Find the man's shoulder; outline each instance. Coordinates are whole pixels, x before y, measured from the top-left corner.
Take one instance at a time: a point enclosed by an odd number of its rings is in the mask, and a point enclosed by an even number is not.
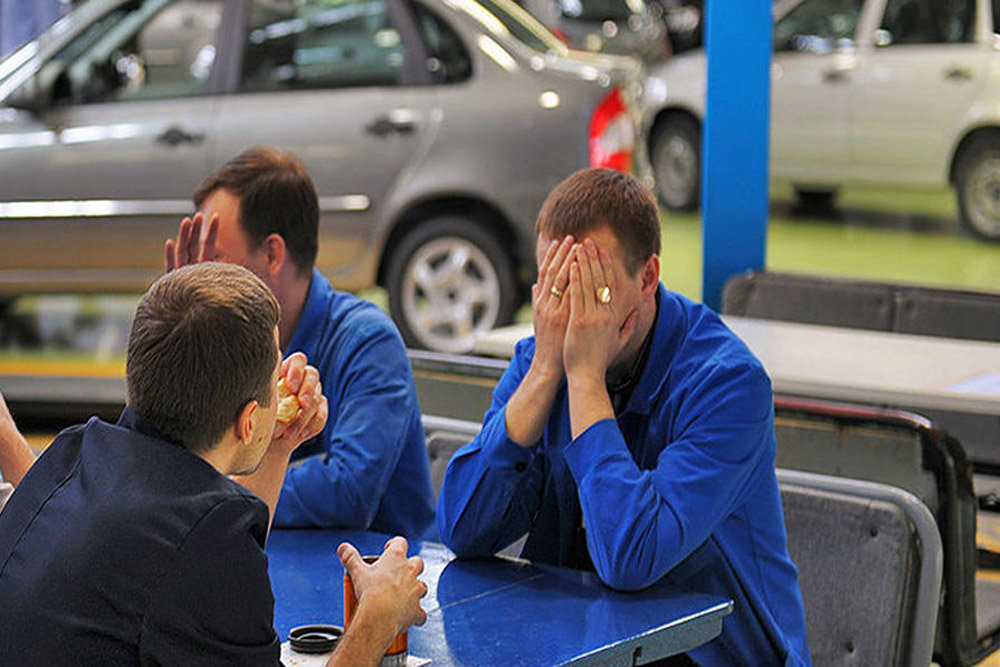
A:
[[[689,387],[698,386],[705,388],[718,385],[745,386],[750,390],[770,390],[770,380],[763,365],[746,345],[725,323],[720,316],[707,306],[693,301],[679,294],[667,291],[667,297],[680,315],[678,319],[683,327],[681,338],[672,367],[672,374]]]
[[[340,350],[345,351],[373,344],[388,345],[400,354],[404,354],[405,345],[396,326],[390,317],[376,304],[350,293],[335,291],[325,314],[324,320],[322,345],[332,351]]]

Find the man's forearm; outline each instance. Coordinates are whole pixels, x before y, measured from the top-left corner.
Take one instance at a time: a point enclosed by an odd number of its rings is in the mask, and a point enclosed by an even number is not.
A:
[[[567,379],[572,437],[576,438],[596,422],[606,419],[615,417],[613,406],[609,397],[603,376],[592,374],[577,373],[569,375]]]
[[[5,481],[16,487],[22,479],[35,460],[34,454],[26,440],[20,433],[12,422],[2,422],[0,426],[0,473]]]
[[[538,368],[533,363],[508,402],[505,411],[505,424],[508,437],[521,446],[528,447],[537,442],[543,433],[547,421],[562,377],[556,375],[556,371]]]

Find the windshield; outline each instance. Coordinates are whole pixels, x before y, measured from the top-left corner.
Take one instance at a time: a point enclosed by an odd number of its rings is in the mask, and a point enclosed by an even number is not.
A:
[[[529,14],[514,4],[496,0],[450,0],[449,4],[463,11],[472,17],[486,29],[494,33],[502,30],[531,49],[542,53],[551,52],[562,53],[566,52],[566,47],[540,23]],[[485,17],[480,13],[483,8],[489,14]]]

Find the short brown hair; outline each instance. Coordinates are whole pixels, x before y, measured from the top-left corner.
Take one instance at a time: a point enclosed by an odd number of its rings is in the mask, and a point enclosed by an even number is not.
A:
[[[131,408],[167,438],[199,453],[216,444],[251,399],[266,407],[275,398],[272,376],[278,357],[274,331],[279,317],[279,305],[268,287],[248,270],[236,265],[204,263],[179,268],[158,279],[142,298],[136,310],[127,347],[126,377],[128,402]]]
[[[571,175],[556,186],[543,203],[536,221],[536,233],[555,239],[571,235],[579,239],[588,232],[606,225],[611,229],[626,255],[625,260],[627,269],[634,275],[650,256],[660,254],[660,230],[657,205],[652,192],[633,176],[609,169],[583,169]]]
[[[207,198],[218,189],[226,190],[239,198],[240,224],[253,248],[258,248],[270,234],[277,233],[283,238],[298,275],[304,277],[311,273],[317,257],[319,209],[315,187],[303,164],[296,156],[268,146],[254,146],[244,151],[210,174],[198,187],[193,196],[195,206],[200,209]]]

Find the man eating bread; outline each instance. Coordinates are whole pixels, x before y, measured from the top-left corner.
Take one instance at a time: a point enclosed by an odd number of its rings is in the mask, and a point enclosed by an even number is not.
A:
[[[297,446],[323,430],[329,407],[317,372],[300,352],[281,360],[277,331],[279,305],[266,285],[241,266],[207,263],[172,271],[158,280],[139,302],[128,343],[126,367],[127,404],[116,425],[96,418],[62,432],[23,476],[0,518],[0,665],[279,665],[280,642],[273,627],[273,599],[263,547],[290,456]],[[357,587],[361,608],[328,665],[375,665],[397,633],[426,618],[418,602],[428,589],[417,577],[424,567],[419,558],[406,558],[406,540],[394,537],[379,560],[369,566],[348,543],[337,550]],[[288,392],[286,408],[279,408],[278,379]]]

